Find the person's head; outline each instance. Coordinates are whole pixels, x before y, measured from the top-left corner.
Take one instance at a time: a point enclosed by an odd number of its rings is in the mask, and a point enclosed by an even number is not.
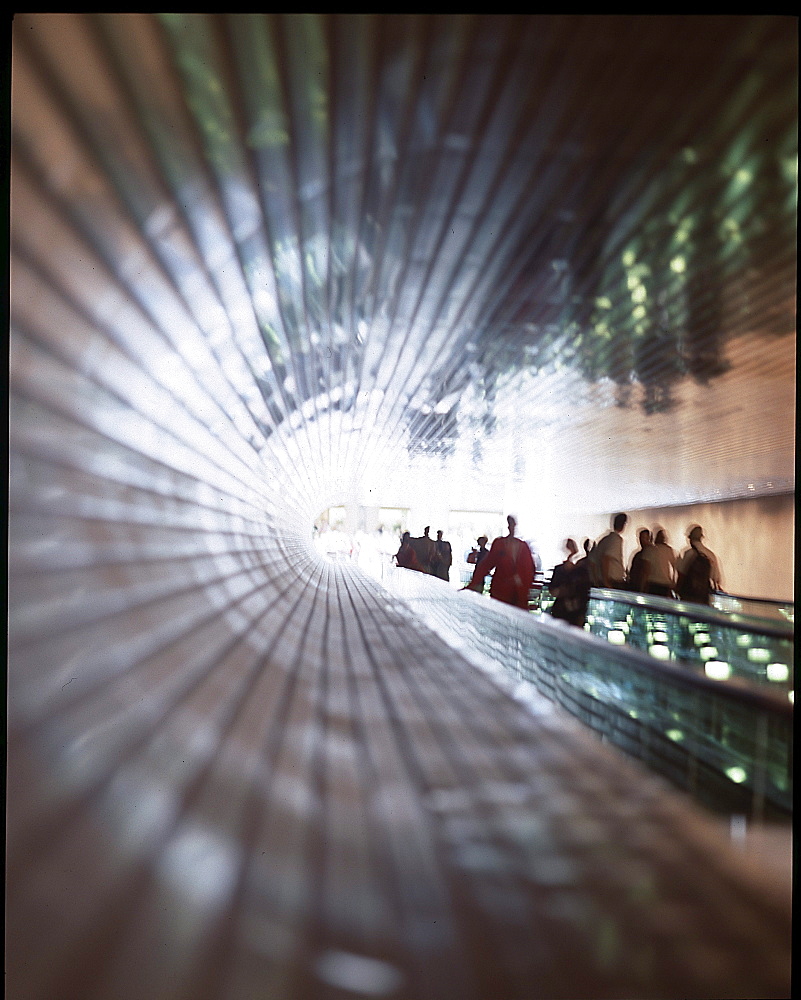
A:
[[[426,526],[424,529],[424,536],[427,537],[429,536],[430,526]]]
[[[691,544],[700,542],[703,537],[703,531],[700,525],[693,525],[688,532],[688,538]]]
[[[442,540],[443,532],[442,530],[438,530],[437,533],[437,540],[440,541]]]
[[[639,533],[639,541],[641,547],[645,547],[651,544],[652,539],[650,530],[646,528],[642,528]]]
[[[655,540],[655,544],[659,545],[663,545],[667,544],[667,537],[665,529],[660,528],[656,531]]]
[[[477,542],[480,547],[485,547],[488,540],[488,536],[481,535],[477,538]]]
[[[620,533],[625,527],[628,520],[627,514],[623,513],[618,513],[614,516],[613,523],[613,530]]]
[[[574,539],[570,538],[565,539],[565,548],[569,556],[575,555],[578,551],[578,547]]]
[[[408,531],[404,531],[402,535],[402,542],[408,542],[408,541],[410,537],[410,532]]]
[[[517,524],[517,519],[511,514],[506,517],[509,533],[509,534],[514,536]]]

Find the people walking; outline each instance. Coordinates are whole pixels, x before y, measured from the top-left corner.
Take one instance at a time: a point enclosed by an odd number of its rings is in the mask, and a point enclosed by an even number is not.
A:
[[[680,600],[709,604],[712,592],[722,589],[721,575],[718,560],[714,553],[703,544],[703,531],[700,525],[694,525],[688,532],[689,547],[681,556],[676,566],[678,576],[676,588]]]
[[[650,566],[647,557],[648,551],[653,547],[651,530],[644,528],[639,531],[640,548],[633,554],[628,575],[629,589],[639,593],[646,593]]]
[[[477,564],[484,556],[488,554],[488,550],[487,545],[488,537],[484,535],[477,537],[477,547],[472,548],[467,557],[466,561],[471,564]]]
[[[451,545],[448,541],[443,539],[443,531],[438,529],[435,543],[436,553],[432,569],[433,573],[440,578],[448,581],[450,568],[452,563],[452,549]]]
[[[624,513],[619,513],[614,516],[611,531],[598,541],[592,551],[591,561],[595,571],[593,583],[598,586],[614,589],[626,589],[626,573],[623,558],[623,548],[622,533],[626,526],[629,517]]]
[[[402,535],[400,548],[394,557],[397,565],[402,568],[407,568],[423,572],[423,568],[419,561],[412,543],[409,531],[404,531]]]
[[[655,596],[670,597],[675,597],[676,575],[676,555],[672,547],[668,544],[666,532],[663,528],[658,528],[655,533],[654,544],[647,548],[644,557],[647,563],[647,571],[646,592]]]
[[[415,540],[416,544],[415,547],[418,554],[418,558],[425,572],[429,574],[433,574],[437,553],[436,544],[434,540],[429,537],[430,526],[425,526],[422,538]]]
[[[564,542],[567,556],[563,562],[554,567],[549,586],[549,592],[555,599],[550,609],[550,615],[583,628],[586,615],[586,610],[589,591],[589,582],[584,559],[579,562],[583,565],[575,564],[574,559],[578,552],[578,546],[571,537]]]
[[[508,535],[494,539],[488,554],[477,564],[471,580],[466,589],[482,591],[485,577],[490,571],[494,570],[490,586],[490,597],[524,609],[528,608],[529,594],[534,578],[534,564],[530,548],[526,542],[515,537],[517,519],[510,514],[507,518]]]

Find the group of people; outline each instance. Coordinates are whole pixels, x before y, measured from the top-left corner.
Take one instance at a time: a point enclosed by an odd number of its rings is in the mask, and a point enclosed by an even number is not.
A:
[[[664,529],[660,528],[652,532],[646,528],[641,529],[638,536],[640,547],[632,557],[627,579],[628,589],[639,592],[699,603],[709,604],[713,591],[722,589],[722,583],[719,562],[715,554],[703,544],[703,530],[700,525],[694,525],[688,532],[688,548],[678,557],[668,543]]]
[[[614,515],[611,530],[594,544],[587,538],[584,543],[585,556],[577,560],[578,546],[572,538],[565,540],[567,558],[554,568],[548,590],[555,599],[550,611],[553,616],[583,627],[591,586],[626,590],[698,603],[709,604],[713,592],[722,586],[719,562],[714,553],[703,544],[703,529],[696,524],[688,532],[688,548],[678,557],[669,544],[665,530],[642,528],[638,536],[640,548],[634,553],[627,570],[624,560],[622,535],[629,518],[624,512]]]
[[[488,550],[487,545],[488,537],[483,535],[478,537],[477,544],[467,556],[467,562],[475,566],[470,582],[463,588],[483,592],[486,578],[491,572],[490,596],[503,602],[527,609],[530,591],[535,575],[535,559],[528,544],[515,536],[517,524],[516,518],[510,514],[507,518],[508,534],[495,539]],[[394,557],[398,566],[434,575],[448,581],[452,561],[451,544],[442,538],[442,531],[438,531],[436,540],[429,538],[430,527],[425,527],[422,537],[411,537],[409,531],[403,532],[400,548]]]
[[[398,566],[433,575],[448,582],[452,561],[452,549],[450,543],[443,539],[443,531],[438,529],[436,540],[430,537],[430,526],[425,526],[423,535],[419,537],[411,537],[408,531],[403,531],[400,548],[394,557]]]
[[[678,557],[669,544],[665,530],[642,528],[638,535],[640,546],[626,568],[622,536],[628,522],[628,514],[618,513],[613,517],[611,530],[596,542],[584,539],[584,556],[577,558],[580,549],[573,538],[565,541],[566,558],[554,568],[548,588],[555,601],[549,610],[552,615],[580,627],[584,626],[591,587],[619,589],[707,604],[715,590],[721,589],[721,576],[717,556],[703,544],[703,529],[695,524],[688,532],[688,549]],[[480,536],[466,561],[476,566],[466,589],[483,592],[486,578],[491,572],[490,597],[527,610],[529,597],[535,577],[535,560],[528,543],[516,537],[517,519],[510,514],[507,518],[508,533],[495,539],[488,550],[486,536]],[[403,533],[400,548],[394,557],[398,566],[434,575],[447,581],[452,563],[452,547],[439,529],[435,540],[429,536],[430,527],[426,527],[421,537],[412,538],[407,530]]]
[[[472,550],[468,558],[469,563],[474,553],[475,569],[471,579],[465,588],[483,592],[486,577],[491,571],[490,597],[521,608],[528,609],[530,591],[535,577],[535,560],[529,545],[523,540],[516,537],[517,519],[511,514],[507,518],[508,534],[495,539],[490,549],[486,549],[487,536],[480,536],[477,540],[479,548]]]

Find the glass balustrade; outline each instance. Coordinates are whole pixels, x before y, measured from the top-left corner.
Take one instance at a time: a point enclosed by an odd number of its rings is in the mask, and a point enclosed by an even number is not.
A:
[[[657,597],[612,590],[593,589],[588,607],[586,630],[616,645],[629,645],[647,652],[656,659],[682,664],[717,680],[727,679],[769,688],[784,695],[792,702],[794,697],[794,645],[793,604],[742,598],[716,593],[714,604],[709,607]],[[546,585],[542,588],[537,608],[532,602],[532,609],[547,613],[555,602]]]
[[[712,607],[620,591],[593,589],[587,611],[587,630],[613,644],[633,646],[646,652],[656,659],[677,664],[716,680],[727,680],[769,689],[792,701],[794,696],[794,631],[789,622],[724,612]]]
[[[715,592],[712,596],[712,606],[717,609],[726,612],[740,613],[755,617],[794,623],[794,602],[749,597],[734,595],[723,592]]]
[[[383,582],[415,608],[428,625],[479,661],[502,666],[507,675],[534,686],[537,691],[578,717],[597,733],[636,758],[716,812],[749,814],[756,819],[788,819],[792,814],[792,639],[783,634],[769,634],[743,619],[726,623],[711,620],[721,613],[675,602],[674,612],[637,603],[638,594],[617,600],[616,592],[592,591],[590,631],[579,630],[547,615],[530,615],[470,592],[460,593],[422,574],[395,569]],[[667,650],[655,656],[653,647]]]

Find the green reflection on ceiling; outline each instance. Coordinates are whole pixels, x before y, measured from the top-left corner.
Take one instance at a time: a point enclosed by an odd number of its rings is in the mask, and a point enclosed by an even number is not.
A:
[[[727,371],[726,342],[735,333],[791,334],[792,308],[774,310],[753,329],[768,260],[786,282],[794,265],[797,188],[796,45],[765,29],[770,60],[760,57],[760,39],[745,32],[738,42],[756,65],[727,90],[728,65],[694,65],[672,95],[656,81],[653,96],[611,91],[609,99],[632,117],[625,157],[613,145],[603,107],[585,135],[571,130],[570,102],[581,108],[581,93],[560,92],[561,78],[530,72],[527,91],[510,96],[499,60],[486,108],[499,158],[478,211],[488,216],[509,198],[507,217],[517,237],[491,234],[507,272],[476,308],[469,297],[481,265],[464,256],[443,272],[436,254],[479,186],[483,134],[448,131],[465,116],[458,94],[471,58],[500,59],[509,29],[504,20],[488,22],[485,39],[470,19],[454,22],[458,45],[444,21],[398,18],[386,53],[374,48],[373,21],[304,15],[240,15],[217,23],[196,15],[166,14],[160,16],[210,165],[222,185],[255,179],[267,238],[239,240],[253,299],[258,303],[265,273],[273,286],[257,316],[274,379],[263,382],[265,394],[280,392],[289,411],[335,387],[356,386],[331,405],[342,406],[388,377],[396,393],[412,398],[405,418],[414,438],[448,449],[458,431],[457,415],[468,385],[487,401],[477,419],[488,427],[495,387],[515,372],[575,369],[589,382],[609,379],[617,386],[617,403],[628,407],[635,395],[646,414],[669,411],[675,404],[675,386],[687,377],[703,384]],[[418,378],[413,357],[442,342],[428,377]],[[704,123],[692,118],[692,81],[706,85]],[[543,123],[524,122],[511,109],[533,109],[544,94]],[[354,28],[348,60],[332,45]],[[437,175],[445,149],[456,184]],[[375,92],[354,94],[356,79],[365,86],[369,67]],[[444,320],[453,324],[444,339],[431,334]],[[451,200],[439,203],[432,195],[435,180]],[[543,138],[563,133],[564,143],[551,148]],[[363,112],[375,117],[361,126],[349,121]],[[510,122],[492,113],[507,102]],[[433,295],[425,282],[449,281]],[[349,128],[360,145],[342,142]],[[437,53],[442,63],[433,68],[428,53]]]

